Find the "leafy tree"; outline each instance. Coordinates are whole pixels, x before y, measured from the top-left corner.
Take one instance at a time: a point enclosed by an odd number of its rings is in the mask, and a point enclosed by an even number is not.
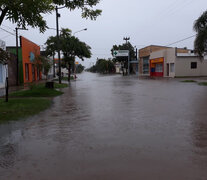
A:
[[[46,49],[45,54],[47,56],[55,56],[55,52],[58,50],[57,47],[57,37],[51,36],[47,39],[47,40],[45,44],[46,45]]]
[[[7,64],[9,59],[9,56],[7,52],[0,48],[0,63],[3,64]]]
[[[81,9],[82,11],[82,17],[85,18],[91,18],[89,19],[94,20],[101,14],[101,10],[98,9],[94,10],[92,8],[98,4],[100,0],[1,0],[0,3],[0,25],[1,25],[4,19],[8,19],[12,22],[17,24],[19,27],[23,27],[24,28],[28,25],[34,27],[39,27],[40,31],[40,32],[44,32],[46,30],[47,26],[46,22],[43,17],[43,14],[50,13],[55,10],[55,6],[64,6],[70,10],[71,11],[77,9]]]
[[[206,11],[195,21],[194,25],[194,29],[197,33],[196,38],[194,42],[194,48],[196,52],[197,52],[200,57],[202,57],[204,52],[206,52],[207,50],[207,11]]]
[[[46,57],[42,55],[37,55],[36,57],[35,55],[35,59],[34,63],[37,68],[41,71],[43,72],[43,73],[46,77],[47,78],[48,73],[51,67],[51,64],[50,59],[49,59]]]
[[[62,51],[64,56],[63,60],[63,64],[68,70],[68,79],[70,82],[71,70],[72,65],[74,68],[75,58],[76,56],[82,60],[84,60],[84,58],[90,58],[91,56],[90,46],[89,46],[85,43],[81,41],[77,38],[76,37],[71,35],[71,31],[68,29],[62,29],[60,36],[61,51]]]
[[[130,60],[134,60],[136,57],[135,53],[134,48],[130,42],[126,43],[125,43],[121,45],[113,45],[112,50],[111,48],[111,53],[113,57],[113,51],[116,50],[129,50],[130,58]],[[119,61],[117,62],[121,62],[121,64],[122,64],[124,68],[128,69],[128,57],[115,57],[113,60],[114,62]],[[123,70],[123,74],[124,76],[124,72]]]
[[[70,80],[71,70],[72,67],[74,67],[75,59],[75,57],[77,57],[82,60],[84,60],[84,58],[90,58],[91,56],[90,46],[89,46],[85,43],[81,41],[77,38],[71,34],[71,30],[67,29],[62,29],[60,35],[59,40],[60,50],[62,51],[63,55],[61,66],[67,69],[68,71],[68,80]],[[49,37],[49,38],[46,43],[47,47],[46,48],[46,52],[48,52],[48,54],[53,54],[51,53],[57,50],[57,37]]]
[[[76,66],[76,73],[82,73],[85,68],[83,65],[79,64]]]
[[[46,77],[46,80],[48,75],[48,74],[51,67],[51,64],[50,59],[47,58],[47,57],[40,55],[36,57],[35,62],[36,67],[40,69]]]
[[[87,69],[86,71],[92,72],[95,73],[97,72],[97,67],[98,66],[94,65],[93,66]]]
[[[90,72],[96,72],[104,74],[109,73],[114,73],[115,71],[115,69],[114,62],[110,60],[102,59],[98,59],[96,63],[96,65],[95,65],[90,68],[89,69]]]

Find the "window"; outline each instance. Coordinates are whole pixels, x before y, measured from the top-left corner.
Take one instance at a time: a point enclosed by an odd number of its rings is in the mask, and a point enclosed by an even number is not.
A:
[[[191,62],[191,69],[197,69],[197,62]]]
[[[149,57],[144,57],[143,60],[143,74],[149,74]]]
[[[170,72],[173,73],[174,71],[174,63],[170,63]]]
[[[163,64],[161,63],[157,64],[155,66],[155,72],[163,72]]]
[[[28,82],[29,79],[29,64],[25,64],[25,77]]]

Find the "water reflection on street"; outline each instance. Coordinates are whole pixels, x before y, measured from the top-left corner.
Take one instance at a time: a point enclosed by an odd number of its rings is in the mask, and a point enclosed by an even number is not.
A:
[[[87,73],[82,73],[76,82],[72,82],[69,88],[64,89],[65,94],[55,98],[51,108],[31,118],[7,124],[0,125],[0,179],[5,180],[23,179],[28,180],[34,180],[38,179],[47,180],[67,179],[74,180],[135,180],[139,179],[154,180],[185,180],[193,180],[197,179],[202,180],[207,179],[207,87],[199,86],[195,83],[182,83],[177,79],[139,79],[136,77],[123,77],[120,75],[109,76]]]

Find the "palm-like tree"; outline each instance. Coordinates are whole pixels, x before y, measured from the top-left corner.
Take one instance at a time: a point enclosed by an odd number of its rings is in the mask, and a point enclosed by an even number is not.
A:
[[[196,38],[194,42],[194,48],[196,52],[200,57],[203,56],[204,52],[206,52],[207,48],[207,11],[206,11],[195,21],[193,29],[194,27],[194,29],[197,33]]]

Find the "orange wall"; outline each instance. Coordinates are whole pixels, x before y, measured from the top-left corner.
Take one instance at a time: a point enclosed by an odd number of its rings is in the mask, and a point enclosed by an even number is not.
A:
[[[23,71],[24,83],[31,82],[33,82],[32,67],[32,66],[34,63],[34,62],[30,60],[31,56],[30,58],[31,52],[33,53],[35,57],[39,55],[40,55],[40,47],[34,43],[25,38],[21,36],[20,35],[20,39],[22,51],[22,57]],[[27,63],[29,67],[29,80],[26,80],[25,64]],[[33,81],[37,81],[38,80],[37,75],[37,69],[35,65],[35,80]],[[39,76],[40,78],[41,80],[41,71]]]

